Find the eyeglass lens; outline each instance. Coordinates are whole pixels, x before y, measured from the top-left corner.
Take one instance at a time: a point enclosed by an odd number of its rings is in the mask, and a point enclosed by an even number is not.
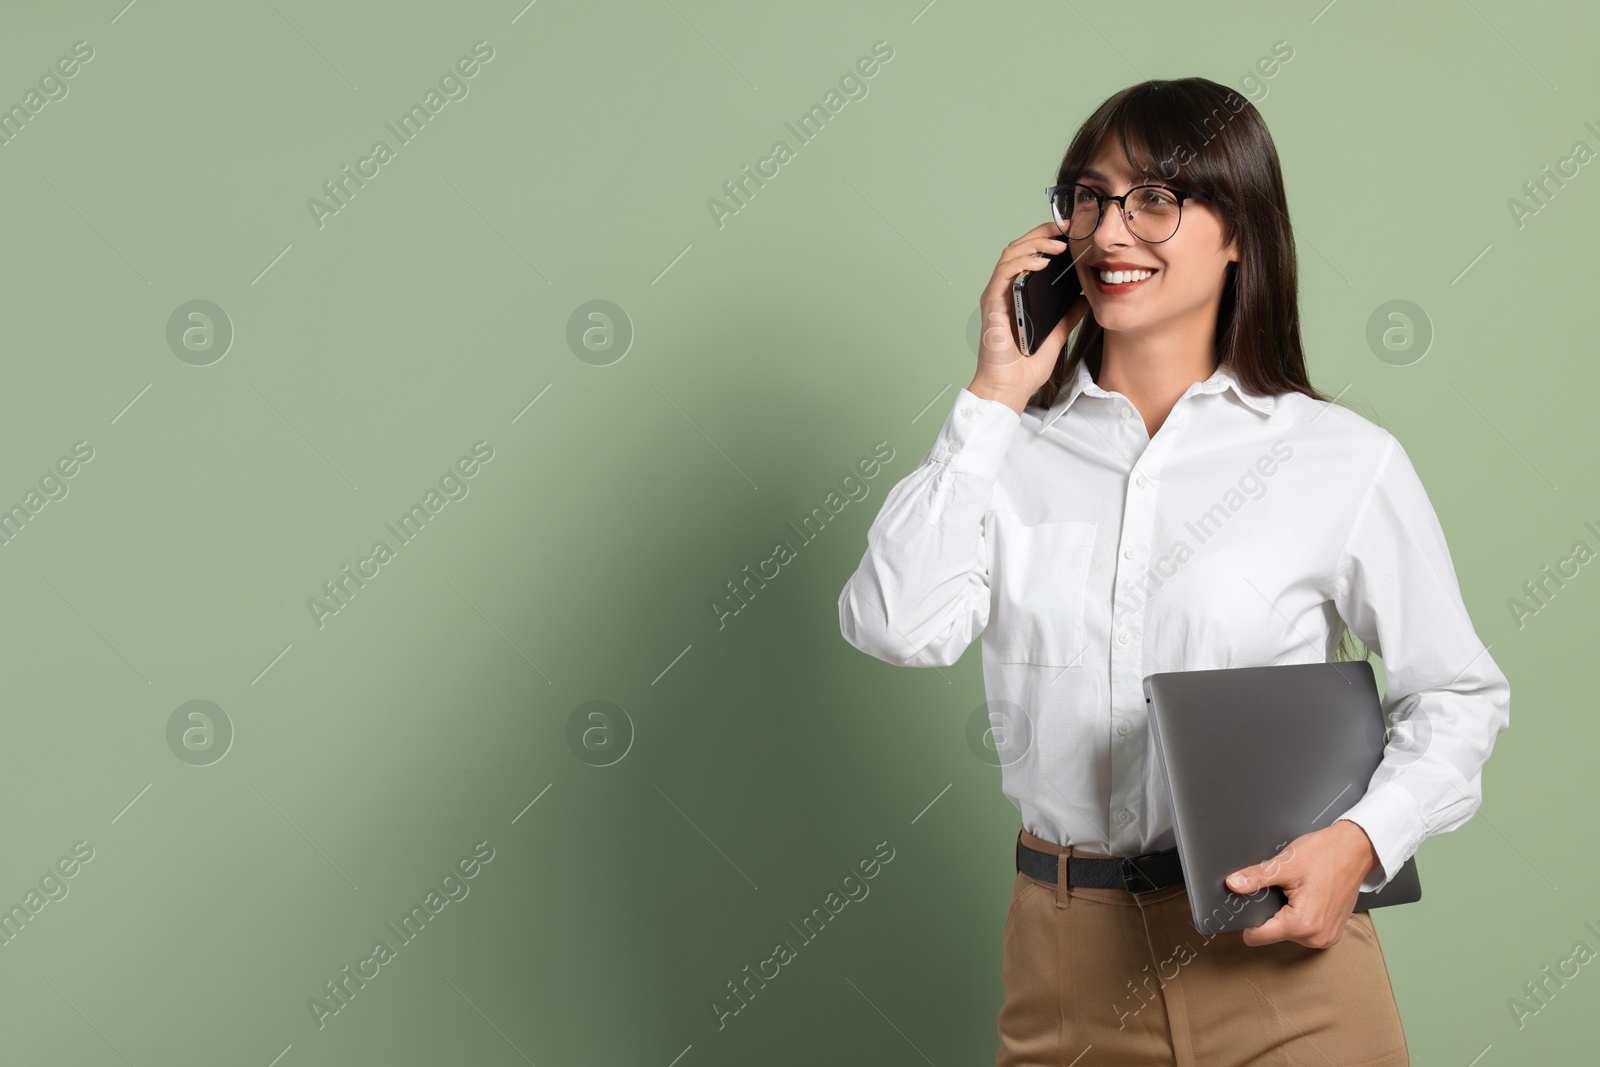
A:
[[[1142,187],[1131,191],[1127,196],[1125,222],[1132,233],[1141,240],[1156,243],[1169,239],[1176,231],[1180,216],[1181,205],[1170,191],[1157,187]],[[1056,193],[1055,206],[1058,222],[1065,224],[1067,236],[1073,239],[1085,239],[1093,233],[1101,219],[1100,202],[1094,190],[1082,185],[1076,185]],[[1114,202],[1106,201],[1106,207],[1115,211]]]

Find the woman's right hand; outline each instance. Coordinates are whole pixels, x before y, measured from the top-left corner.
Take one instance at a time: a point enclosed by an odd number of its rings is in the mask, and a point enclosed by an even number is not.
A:
[[[1006,246],[980,299],[981,328],[977,371],[969,390],[978,396],[1005,402],[1020,414],[1030,398],[1053,372],[1067,336],[1088,310],[1087,298],[1080,295],[1068,308],[1062,318],[1031,355],[1023,355],[1018,347],[1011,308],[1013,280],[1023,271],[1040,269],[1047,264],[1043,256],[1059,254],[1068,247],[1054,220],[1037,226]]]

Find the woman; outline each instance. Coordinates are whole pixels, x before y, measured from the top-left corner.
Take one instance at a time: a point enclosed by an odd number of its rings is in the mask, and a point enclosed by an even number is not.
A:
[[[1191,78],[1140,83],[1109,98],[1073,137],[1052,190],[1052,219],[1009,243],[980,299],[985,322],[977,368],[921,463],[890,491],[869,531],[867,552],[839,598],[841,631],[854,647],[908,667],[951,665],[981,632],[985,685],[1006,794],[1019,809],[1018,864],[1006,925],[997,1064],[1407,1065],[1408,1051],[1372,918],[1352,911],[1358,892],[1381,889],[1425,838],[1463,825],[1480,803],[1480,770],[1509,719],[1509,685],[1472,629],[1438,520],[1405,451],[1390,433],[1311,388],[1299,341],[1295,250],[1276,151],[1257,109],[1218,83]],[[1383,657],[1392,730],[1382,765],[1343,817],[1227,880],[1242,895],[1281,885],[1289,902],[1259,928],[1203,935],[1193,927],[1165,795],[1148,743],[1141,679],[1149,673],[1340,659],[1350,632]],[[1019,354],[1007,306],[1013,278],[1067,251],[1087,292],[1030,357]],[[1128,878],[1120,859],[1150,853],[1148,881]],[[1069,355],[1060,358],[1067,334],[1082,321]]]

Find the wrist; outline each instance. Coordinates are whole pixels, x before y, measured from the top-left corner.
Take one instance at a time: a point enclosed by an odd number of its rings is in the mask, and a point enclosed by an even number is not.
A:
[[[1362,876],[1381,865],[1381,861],[1365,829],[1353,821],[1346,819],[1338,819],[1333,825],[1344,827],[1351,841],[1353,853],[1361,858],[1357,861],[1362,865]]]
[[[1031,397],[1032,393],[1020,393],[1016,390],[999,387],[975,379],[966,387],[968,391],[981,398],[997,401],[1006,405],[1020,415]]]

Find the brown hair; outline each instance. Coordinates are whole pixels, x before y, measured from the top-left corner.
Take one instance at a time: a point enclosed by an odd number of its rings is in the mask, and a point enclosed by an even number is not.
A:
[[[1334,400],[1309,384],[1299,328],[1296,252],[1277,151],[1262,117],[1252,103],[1229,88],[1201,76],[1180,79],[1143,81],[1113,94],[1082,124],[1067,148],[1055,181],[1062,186],[1076,181],[1108,136],[1115,136],[1130,167],[1148,179],[1205,195],[1217,206],[1223,221],[1223,243],[1238,238],[1240,259],[1227,265],[1213,342],[1217,363],[1229,363],[1244,390],[1268,396],[1294,391],[1328,403]],[[1090,310],[1076,329],[1067,349],[1030,403],[1047,408],[1066,395],[1082,361],[1098,379],[1105,333]],[[1334,659],[1354,658],[1353,635],[1346,626]]]

